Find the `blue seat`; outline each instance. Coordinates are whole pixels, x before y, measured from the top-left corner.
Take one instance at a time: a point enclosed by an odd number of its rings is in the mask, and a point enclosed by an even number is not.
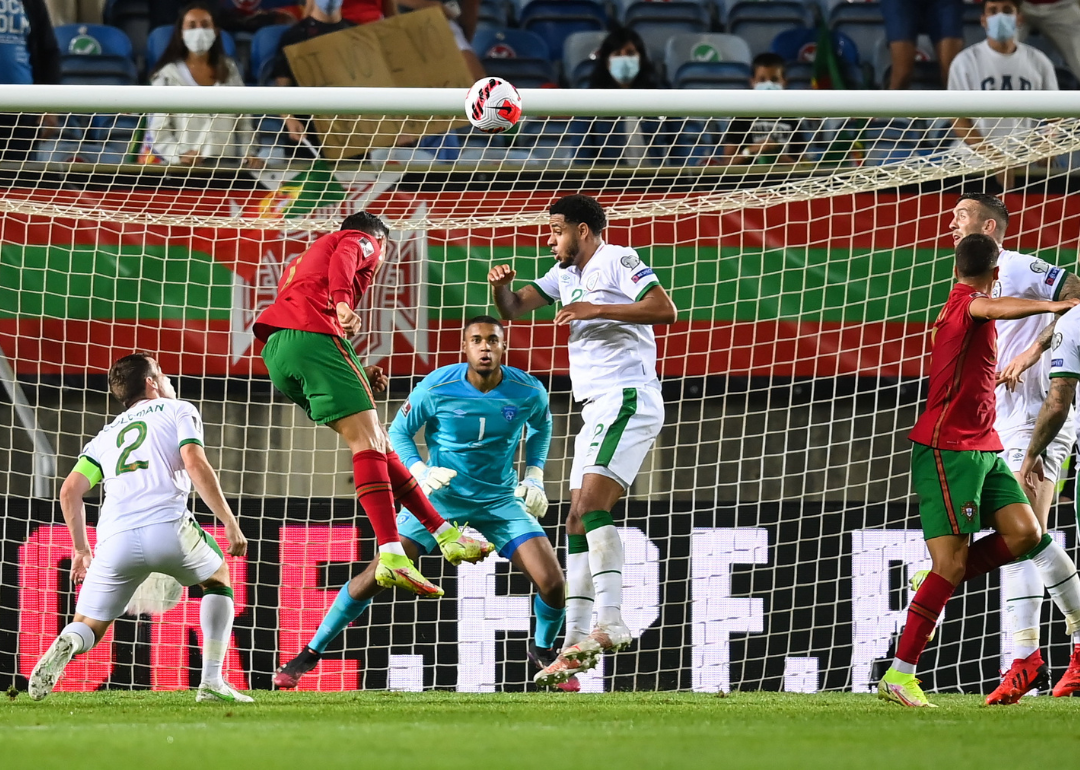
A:
[[[145,56],[146,44],[150,29],[150,9],[148,0],[108,0],[103,10],[103,18],[105,23],[121,30],[127,35],[132,44],[135,58],[141,61]]]
[[[473,50],[480,59],[491,58],[513,58],[550,60],[550,51],[545,40],[532,32],[514,29],[504,29],[500,30],[478,30],[472,41]]]
[[[754,55],[767,51],[773,40],[778,34],[793,28],[809,28],[813,20],[809,9],[804,3],[791,0],[742,0],[733,6],[728,13],[726,27],[728,32],[739,36],[746,40]]]
[[[507,27],[510,22],[510,16],[508,4],[503,0],[481,0],[478,13],[478,24],[487,27],[498,28]]]
[[[152,30],[147,38],[146,62],[148,70],[153,70],[166,49],[171,38],[174,27],[170,25],[162,25]],[[218,34],[221,36],[225,54],[231,58],[236,59],[237,49],[233,36],[225,30],[218,30]]]
[[[808,62],[813,60],[817,45],[818,33],[817,29],[792,29],[777,35],[770,47],[771,51],[778,54],[788,62]],[[844,62],[851,65],[857,65],[861,62],[859,50],[854,41],[843,32],[831,31],[831,38],[838,57]]]
[[[490,58],[481,60],[487,75],[503,78],[518,88],[538,88],[551,85],[557,82],[554,64],[550,61],[539,59],[503,58]]]
[[[707,32],[711,27],[711,15],[705,4],[688,0],[674,0],[670,2],[658,2],[650,0],[645,2],[635,2],[624,9],[622,21],[625,26],[640,32],[642,27],[658,28],[665,27],[672,33],[685,32]]]
[[[561,58],[563,43],[569,35],[577,32],[606,30],[608,24],[607,15],[603,6],[591,0],[532,0],[522,10],[519,17],[519,24],[521,28],[537,34],[547,42],[552,59],[557,60]]]
[[[138,80],[138,73],[134,63],[129,57],[117,56],[69,55],[61,57],[60,70],[60,83],[64,85],[135,85]]]
[[[842,32],[851,38],[855,43],[862,61],[872,61],[877,40],[885,34],[882,10],[879,2],[844,2],[833,6],[829,18],[829,23],[832,30]]]
[[[674,88],[748,88],[751,75],[750,67],[742,62],[686,62],[671,75],[671,81]]]
[[[726,34],[712,33],[708,34],[681,34],[673,36],[668,40],[664,56],[664,62],[669,80],[675,88],[739,88],[748,87],[751,74],[751,52],[746,42],[737,36]]]
[[[108,56],[133,58],[133,47],[131,41],[122,30],[110,26],[97,24],[67,24],[53,28],[62,56]]]
[[[594,56],[606,36],[607,32],[577,32],[568,36],[563,45],[562,68],[564,78],[568,85],[575,88],[586,86],[596,63]]]
[[[282,35],[293,25],[284,24],[263,27],[252,36],[250,51],[250,81],[259,85],[266,85],[269,78],[273,63],[278,53]]]

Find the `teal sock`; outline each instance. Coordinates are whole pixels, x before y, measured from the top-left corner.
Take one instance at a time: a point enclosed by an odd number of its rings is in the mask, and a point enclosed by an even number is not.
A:
[[[320,653],[324,651],[325,647],[351,623],[365,611],[371,603],[371,599],[353,599],[348,592],[348,583],[340,591],[331,607],[322,621],[316,633],[308,645],[313,650]]]
[[[535,642],[538,647],[545,649],[553,647],[556,639],[562,628],[566,611],[565,608],[554,609],[545,603],[539,594],[535,594],[533,602],[533,607],[536,618]]]

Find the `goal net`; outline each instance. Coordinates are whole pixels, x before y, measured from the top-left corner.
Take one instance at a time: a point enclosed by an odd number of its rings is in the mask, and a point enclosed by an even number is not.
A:
[[[1027,112],[1003,94],[869,94],[694,92],[628,95],[526,91],[524,120],[512,135],[480,135],[456,116],[463,92],[430,93],[379,113],[378,100],[322,96],[307,89],[252,89],[210,107],[192,103],[191,90],[133,88],[46,92],[35,110],[58,116],[57,128],[40,127],[23,91],[0,89],[0,111],[18,112],[31,141],[0,140],[0,682],[19,685],[75,607],[69,575],[70,542],[56,497],[82,446],[120,410],[107,395],[104,375],[113,360],[135,350],[152,351],[205,418],[208,453],[251,544],[246,558],[230,558],[237,612],[226,669],[235,687],[269,688],[273,670],[305,645],[342,584],[373,556],[374,538],[354,498],[348,451],[332,431],[317,427],[270,385],[251,329],[258,312],[273,300],[282,266],[357,209],[380,213],[394,228],[388,263],[363,303],[364,331],[352,341],[363,361],[386,368],[392,385],[377,407],[388,422],[421,376],[460,359],[462,321],[493,310],[485,275],[492,264],[511,263],[523,282],[548,270],[547,208],[560,195],[582,192],[598,197],[609,213],[608,242],[633,247],[660,278],[680,310],[677,323],[656,330],[667,417],[661,436],[617,514],[626,550],[624,614],[637,640],[584,680],[583,690],[867,690],[903,621],[912,571],[929,566],[910,486],[907,435],[925,398],[929,328],[951,287],[951,212],[961,191],[1000,192],[1013,215],[1005,244],[1037,259],[1031,270],[1076,269],[1080,200],[1076,192],[1080,110],[1066,94]],[[301,688],[492,691],[529,689],[530,584],[500,557],[455,570],[430,557],[421,566],[448,594],[430,603],[387,591],[334,643]],[[198,588],[162,617],[122,617],[99,646],[70,665],[59,689],[188,688],[199,679]],[[926,687],[987,692],[1012,649],[995,573],[959,588],[919,668]],[[549,384],[555,429],[545,478],[552,509],[543,522],[563,558],[572,441],[582,422],[569,394],[565,328],[554,328],[551,308],[510,324],[508,362]],[[1043,636],[1054,668],[1069,654],[1062,617],[1046,603]],[[1064,544],[1075,547],[1072,490],[1066,487],[1050,524]],[[957,142],[952,120],[961,107],[991,139],[974,147]],[[298,144],[283,121],[283,92],[312,115]],[[192,502],[207,531],[225,541],[203,505]],[[94,103],[127,112],[90,113]],[[1012,118],[978,118],[1008,108]],[[88,498],[91,525],[100,498]]]

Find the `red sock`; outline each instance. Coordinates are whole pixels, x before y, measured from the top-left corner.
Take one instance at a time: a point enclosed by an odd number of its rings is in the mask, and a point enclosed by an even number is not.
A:
[[[1013,561],[1017,558],[1010,551],[1003,537],[996,532],[973,543],[969,548],[965,574],[962,580],[966,581],[987,573]]]
[[[922,653],[942,611],[954,590],[954,586],[938,574],[930,572],[912,599],[907,615],[907,620],[897,647],[896,657],[902,661],[915,665]]]
[[[366,514],[374,530],[379,545],[400,542],[396,524],[396,513],[387,463],[386,455],[373,450],[364,450],[353,455],[354,479],[358,499]]]
[[[390,481],[393,489],[393,496],[395,500],[411,512],[423,525],[429,532],[433,533],[446,522],[438,513],[424,494],[412,474],[403,464],[396,452],[390,451],[386,456]]]

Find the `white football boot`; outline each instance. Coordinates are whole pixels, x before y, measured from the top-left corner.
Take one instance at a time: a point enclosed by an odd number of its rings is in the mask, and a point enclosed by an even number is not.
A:
[[[196,699],[197,702],[212,702],[210,701],[237,703],[250,703],[254,702],[253,698],[243,694],[232,688],[224,682],[210,684],[210,683],[203,682],[198,689]]]
[[[29,696],[36,701],[40,701],[50,694],[61,677],[66,666],[75,654],[75,648],[81,642],[73,633],[57,637],[36,664],[30,675],[28,689]]]
[[[616,652],[629,646],[632,640],[631,632],[623,622],[602,626],[598,625],[586,638],[562,651],[561,656],[570,660],[577,660],[583,663],[590,660],[592,664],[588,668],[594,667],[598,656],[606,652]]]

